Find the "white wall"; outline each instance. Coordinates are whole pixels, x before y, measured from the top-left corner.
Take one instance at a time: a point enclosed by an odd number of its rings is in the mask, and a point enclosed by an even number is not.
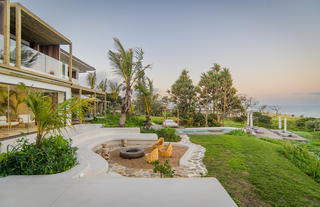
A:
[[[16,77],[0,74],[0,83],[9,84],[15,85],[21,82],[25,84],[27,86],[32,86],[36,88],[46,89],[56,91],[65,92],[66,96],[66,100],[67,99],[71,98],[71,88],[69,87],[65,87],[47,83],[31,80]]]

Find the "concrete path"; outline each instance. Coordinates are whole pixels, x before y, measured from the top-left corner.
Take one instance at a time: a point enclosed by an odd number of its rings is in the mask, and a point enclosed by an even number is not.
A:
[[[41,176],[33,176],[26,180],[26,176],[19,176],[4,178],[0,179],[0,207],[13,207],[17,206],[30,207],[93,207],[108,206],[113,207],[144,206],[161,207],[165,206],[184,207],[193,207],[197,206],[206,207],[231,207],[236,205],[218,181],[216,178],[189,178],[173,179],[169,178],[165,179],[155,178],[136,178],[110,177],[106,175],[92,178],[74,179],[63,181],[41,179]]]

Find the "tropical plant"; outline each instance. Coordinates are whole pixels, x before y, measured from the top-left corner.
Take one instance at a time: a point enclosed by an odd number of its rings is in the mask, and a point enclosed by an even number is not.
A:
[[[96,84],[96,71],[92,73],[89,72],[87,75],[87,80],[89,85],[91,89],[94,89]]]
[[[113,81],[109,81],[110,97],[111,95],[113,106],[113,113],[115,113],[117,104],[121,89],[122,85],[123,84],[118,84],[118,83]]]
[[[102,80],[101,80],[97,87],[99,89],[104,92],[107,92],[107,78],[106,78]]]
[[[139,81],[137,85],[136,86],[136,90],[137,88],[139,92],[138,97],[139,100],[144,103],[145,113],[145,119],[146,117],[145,124],[145,128],[148,129],[150,128],[151,124],[151,112],[159,96],[160,95],[154,92],[153,81],[148,78],[146,78],[146,81]]]
[[[67,100],[57,105],[54,105],[51,97],[45,95],[41,92],[35,91],[30,87],[26,87],[22,82],[17,87],[25,91],[26,96],[23,99],[33,114],[36,123],[37,131],[36,142],[36,146],[39,147],[43,138],[50,134],[57,133],[61,133],[63,127],[72,127],[71,113],[75,113],[79,117],[83,117],[84,108],[89,108],[89,103],[93,101],[93,99],[83,99],[79,100],[78,97],[74,97]]]
[[[157,161],[154,161],[150,164],[154,165],[154,167],[153,172],[155,173],[159,172],[160,173],[160,177],[162,178],[166,177],[167,178],[172,178],[174,175],[175,170],[172,169],[170,163],[169,165],[169,160],[165,160],[164,164],[160,164],[159,160],[155,160]]]
[[[109,59],[113,67],[114,72],[122,78],[124,83],[124,87],[123,88],[125,92],[121,108],[121,116],[118,125],[120,127],[124,127],[126,118],[126,114],[129,112],[131,105],[132,107],[131,100],[131,96],[133,87],[137,80],[143,77],[145,70],[151,67],[150,65],[143,66],[142,62],[144,53],[142,49],[137,49],[139,48],[133,49],[131,48],[127,50],[123,47],[118,38],[114,38],[115,43],[116,47],[116,52],[109,50]]]
[[[59,173],[67,170],[71,168],[77,164],[76,152],[77,148],[71,146],[71,139],[67,140],[60,135],[51,136],[41,142],[40,146],[38,147],[32,143],[29,143],[27,139],[24,138],[17,141],[17,145],[16,145],[7,152],[0,155],[0,176],[17,175],[29,175],[50,174]]]

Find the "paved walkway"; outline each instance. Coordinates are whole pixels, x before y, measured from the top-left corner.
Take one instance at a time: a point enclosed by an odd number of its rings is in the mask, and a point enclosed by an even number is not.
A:
[[[94,207],[102,206],[119,207],[134,207],[143,206],[161,207],[165,206],[184,207],[193,207],[197,206],[206,207],[231,207],[236,205],[218,181],[214,178],[182,178],[178,179],[138,178],[132,178],[100,176],[95,178],[75,179],[63,182],[47,180],[39,178],[26,179],[25,175],[23,177],[7,180],[6,178],[0,179],[0,206],[3,207]]]

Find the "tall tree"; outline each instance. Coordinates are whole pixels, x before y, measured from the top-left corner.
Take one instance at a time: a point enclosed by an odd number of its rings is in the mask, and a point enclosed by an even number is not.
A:
[[[87,80],[89,85],[91,89],[94,89],[96,84],[96,71],[92,73],[88,73],[87,76]]]
[[[139,81],[137,85],[136,86],[136,90],[137,88],[139,92],[138,95],[138,99],[142,102],[144,103],[145,115],[146,120],[145,121],[145,127],[146,129],[150,129],[151,123],[151,112],[159,96],[160,95],[154,92],[153,82],[148,78],[146,78],[146,81]]]
[[[186,116],[189,112],[194,111],[194,107],[196,99],[196,90],[190,77],[188,73],[190,73],[185,69],[184,69],[181,74],[180,76],[171,87],[171,90],[167,91],[170,95],[172,100],[177,106],[180,112],[181,116]]]
[[[116,51],[109,50],[109,59],[113,67],[114,72],[118,75],[123,79],[124,86],[123,88],[125,92],[121,108],[121,116],[118,125],[120,127],[124,127],[126,119],[126,114],[130,111],[132,90],[134,85],[138,79],[142,77],[146,69],[152,67],[149,65],[143,66],[143,55],[144,53],[142,49],[133,49],[131,48],[127,50],[125,49],[117,38],[114,38],[115,43],[116,47]]]

